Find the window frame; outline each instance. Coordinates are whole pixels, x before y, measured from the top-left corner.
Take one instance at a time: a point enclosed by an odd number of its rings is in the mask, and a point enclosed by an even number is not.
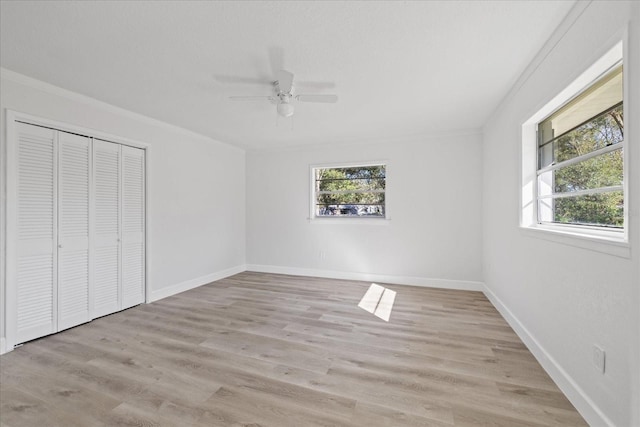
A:
[[[623,153],[625,152],[625,137],[617,143],[602,147],[581,155],[557,162],[552,162],[546,166],[542,166],[543,148],[551,144],[551,151],[556,140],[578,128],[597,119],[620,106],[624,112],[624,93],[623,100],[613,106],[599,112],[587,120],[542,144],[540,142],[540,127],[543,122],[572,103],[574,99],[570,100],[536,124],[538,144],[537,190],[537,220],[539,224],[560,225],[590,227],[598,229],[609,229],[613,231],[623,231],[626,224],[621,227],[594,224],[572,223],[563,223],[542,218],[555,216],[553,210],[549,205],[542,213],[539,206],[547,201],[553,202],[560,199],[611,193],[621,191],[624,199],[624,185],[619,184],[565,192],[557,192],[552,188],[555,180],[555,172],[568,169],[575,165],[597,158],[602,157],[619,150]],[[574,97],[576,99],[606,78],[610,74],[621,74],[621,78],[625,78],[621,60],[602,75]],[[541,189],[539,185],[541,181],[551,178],[546,194]],[[623,156],[623,175],[624,179],[624,154]],[[625,209],[623,205],[623,215]]]
[[[538,124],[581,94],[618,65],[623,65],[623,116],[628,119],[629,79],[630,71],[624,59],[627,55],[625,51],[626,44],[619,38],[616,44],[603,51],[569,84],[522,124],[521,167],[521,180],[519,207],[521,230],[528,235],[574,246],[624,257],[630,257],[629,238],[629,199],[631,195],[628,188],[629,178],[629,157],[627,148],[629,139],[628,126],[625,130],[624,142],[619,147],[624,150],[623,162],[624,226],[620,228],[548,222],[540,222],[538,202],[539,194],[538,184],[539,164],[539,146],[537,134]]]
[[[313,164],[309,166],[309,215],[308,220],[312,223],[322,223],[326,222],[333,223],[337,222],[342,223],[384,224],[390,221],[389,198],[388,200],[389,190],[389,162],[384,160],[372,161],[317,164]],[[371,166],[385,166],[385,188],[384,192],[385,196],[384,216],[367,216],[350,215],[316,216],[316,197],[315,174],[317,169],[368,167]]]

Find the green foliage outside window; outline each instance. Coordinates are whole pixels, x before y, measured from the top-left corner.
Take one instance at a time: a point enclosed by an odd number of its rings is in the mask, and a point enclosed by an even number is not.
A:
[[[553,141],[553,157],[557,163],[590,153],[605,147],[621,143],[624,138],[623,115],[623,105],[619,104]],[[554,193],[565,193],[623,185],[623,147],[554,171],[553,182]],[[602,193],[559,198],[555,199],[553,208],[554,222],[615,227],[624,227],[623,196],[622,190]]]
[[[351,216],[370,216],[385,217],[385,201],[386,169],[384,165],[348,167],[340,168],[319,168],[315,170],[316,210],[316,216],[346,215]]]

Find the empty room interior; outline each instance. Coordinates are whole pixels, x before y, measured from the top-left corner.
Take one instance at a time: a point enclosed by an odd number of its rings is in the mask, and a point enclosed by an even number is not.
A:
[[[12,1],[0,0],[0,251],[0,426],[571,426],[640,427],[640,1]]]

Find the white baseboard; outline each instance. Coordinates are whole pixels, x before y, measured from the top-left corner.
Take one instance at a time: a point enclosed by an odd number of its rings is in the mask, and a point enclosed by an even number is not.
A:
[[[300,268],[280,266],[248,264],[245,270],[250,271],[268,273],[318,277],[349,280],[367,281],[392,284],[449,289],[479,291],[484,291],[484,286],[483,282],[415,277],[408,276],[386,275],[315,269]]]
[[[0,355],[4,354],[8,352],[8,350],[6,346],[6,338],[4,337],[0,337]]]
[[[246,266],[243,264],[224,270],[216,272],[179,283],[175,285],[152,291],[148,302],[153,302],[188,290],[237,274],[246,270]]]
[[[542,366],[556,384],[585,419],[589,425],[596,426],[608,426],[612,427],[615,425],[587,395],[562,367],[545,349],[520,321],[494,293],[485,285],[484,290],[485,295],[508,323]]]

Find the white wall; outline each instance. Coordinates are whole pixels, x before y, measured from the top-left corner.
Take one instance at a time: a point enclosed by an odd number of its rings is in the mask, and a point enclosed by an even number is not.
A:
[[[640,263],[639,253],[640,161],[640,4],[633,2],[592,2],[583,13],[570,14],[575,23],[566,22],[534,63],[527,78],[520,82],[486,125],[484,139],[483,229],[484,279],[489,294],[555,380],[592,425],[640,426],[638,391],[640,356],[638,351],[640,331],[639,309]],[[521,125],[615,43],[616,38],[631,20],[625,71],[629,77],[625,135],[630,174],[629,184],[631,257],[619,257],[534,237],[520,230],[518,223]],[[592,363],[592,347],[596,343],[606,351],[606,374],[600,374]],[[576,6],[581,10],[587,3]]]
[[[460,287],[480,289],[482,277],[481,256],[481,169],[482,147],[480,133],[443,136],[403,142],[398,140],[370,145],[333,145],[329,147],[252,152],[247,152],[247,261],[249,269],[412,284]],[[359,219],[355,224],[348,218],[310,222],[310,165],[387,160],[387,204],[391,221]]]
[[[5,181],[4,177],[6,153],[5,129],[6,109],[12,110],[99,131],[149,144],[148,161],[148,262],[151,297],[155,299],[244,269],[245,242],[245,154],[243,150],[140,116],[127,112],[16,74],[2,70],[0,107],[3,114],[0,145],[2,156],[2,213],[1,220],[3,261],[4,255]],[[4,338],[4,263],[2,267],[0,331]]]

